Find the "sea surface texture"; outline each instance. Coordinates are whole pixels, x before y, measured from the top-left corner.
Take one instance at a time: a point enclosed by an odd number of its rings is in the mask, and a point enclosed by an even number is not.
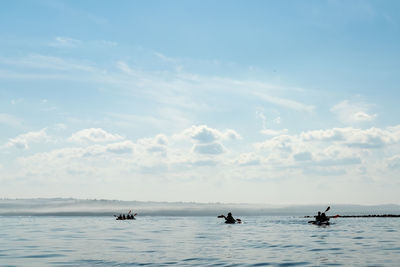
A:
[[[225,225],[222,220],[215,217],[137,217],[137,220],[116,221],[114,217],[21,216],[0,216],[0,266],[140,266],[144,265],[157,266],[177,265],[182,266],[400,266],[400,218],[345,218],[331,219],[332,225],[324,227],[308,224],[309,219],[298,217],[242,217],[243,224]]]

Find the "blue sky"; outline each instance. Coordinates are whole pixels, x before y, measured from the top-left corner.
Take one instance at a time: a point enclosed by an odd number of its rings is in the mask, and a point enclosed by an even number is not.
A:
[[[115,3],[107,1],[14,1],[2,4],[0,11],[0,135],[0,197],[65,197],[171,201],[281,203],[352,203],[367,204],[398,203],[400,164],[400,127],[398,106],[400,77],[400,5],[398,1],[123,1]]]

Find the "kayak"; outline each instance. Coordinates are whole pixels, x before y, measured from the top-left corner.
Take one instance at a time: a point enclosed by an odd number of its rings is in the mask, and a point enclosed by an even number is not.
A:
[[[225,224],[241,224],[242,223],[241,219],[237,219],[234,221],[225,221]]]
[[[330,225],[329,221],[310,221],[307,223],[310,223],[316,225]]]
[[[219,218],[224,218],[225,220],[225,224],[233,224],[237,223],[240,224],[242,223],[241,219],[234,219],[233,217],[229,217],[231,218],[224,216],[226,215],[220,215],[216,217]]]

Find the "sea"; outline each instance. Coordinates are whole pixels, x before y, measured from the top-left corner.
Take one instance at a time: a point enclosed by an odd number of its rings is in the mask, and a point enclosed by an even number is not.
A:
[[[162,217],[156,216],[137,216],[136,220],[117,221],[113,216],[0,216],[0,266],[400,266],[400,218],[343,218],[331,219],[331,226],[317,226],[308,223],[309,218],[286,216],[253,216],[241,217],[243,224],[226,225],[223,220],[213,216]]]

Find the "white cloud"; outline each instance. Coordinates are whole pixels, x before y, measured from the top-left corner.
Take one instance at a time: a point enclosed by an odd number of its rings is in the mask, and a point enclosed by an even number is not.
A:
[[[348,132],[352,133],[352,128],[334,128],[332,129],[318,130],[314,130],[301,133],[301,138],[306,141],[311,141],[315,140],[324,141],[340,141],[345,139],[344,133]]]
[[[72,135],[68,140],[72,142],[82,143],[83,142],[109,142],[118,141],[124,139],[123,137],[117,134],[111,134],[100,128],[88,128],[90,129],[85,129],[77,132],[73,134]]]
[[[84,147],[66,147],[49,151],[18,158],[17,163],[24,167],[19,171],[19,175],[30,177],[35,177],[46,180],[56,177],[60,180],[73,177],[85,177],[89,179],[98,179],[95,177],[106,177],[109,175],[112,177],[122,171],[129,171],[134,165],[134,156],[136,145],[130,141],[125,141],[103,145],[96,144]]]
[[[231,129],[228,129],[223,133],[222,138],[224,140],[239,140],[243,138],[236,132],[237,131]]]
[[[60,57],[50,56],[38,54],[32,54],[27,56],[15,59],[3,59],[2,63],[14,66],[25,68],[38,69],[42,70],[45,69],[53,71],[55,70],[67,72],[71,72],[76,71],[80,73],[82,72],[89,72],[91,73],[96,71],[101,72],[86,62],[82,62],[78,60],[74,60],[66,59]],[[39,75],[39,73],[32,73],[30,70],[27,74],[26,72],[16,74],[16,78],[20,77],[33,78],[34,75]],[[58,74],[44,74],[43,77],[63,78],[65,76],[61,76]]]
[[[239,148],[235,146],[229,147],[229,141],[225,145],[223,136],[227,132],[200,125],[182,131],[175,135],[160,134],[150,138],[144,138],[134,141],[126,140],[103,144],[81,144],[77,147],[67,147],[21,157],[16,160],[18,170],[13,175],[22,179],[35,179],[45,183],[51,183],[51,177],[57,177],[57,183],[73,183],[77,181],[95,186],[100,182],[109,181],[109,184],[138,185],[145,182],[149,187],[162,181],[179,186],[188,183],[204,184],[211,187],[216,183],[226,186],[237,183],[238,187],[248,191],[255,181],[278,188],[293,185],[320,183],[324,176],[330,178],[322,181],[328,186],[337,184],[358,183],[367,176],[377,182],[394,177],[400,167],[398,154],[400,126],[377,129],[338,128],[304,132],[299,134],[286,134],[275,136],[257,144]],[[363,136],[374,136],[386,142],[384,146],[372,148],[372,146],[349,146],[356,140],[363,140]],[[195,133],[202,133],[206,129],[207,134],[199,136]],[[335,138],[339,133],[341,138]]]
[[[309,152],[300,152],[293,155],[293,156],[296,161],[308,161],[312,160],[312,154]]]
[[[202,154],[216,155],[224,153],[226,150],[223,146],[222,144],[215,142],[216,143],[199,144],[195,144],[193,151],[197,153]]]
[[[51,137],[47,135],[46,130],[47,129],[42,129],[42,130],[34,132],[30,132],[23,134],[17,136],[17,137],[9,139],[8,143],[5,145],[8,147],[14,147],[24,149],[28,149],[30,143],[48,142],[51,141]]]
[[[237,165],[238,164],[241,166],[257,166],[261,164],[261,161],[259,157],[252,152],[248,153],[241,153],[236,161]]]
[[[0,124],[5,124],[14,127],[22,127],[22,124],[23,120],[19,118],[9,114],[4,113],[0,113]]]
[[[399,142],[400,138],[400,128],[396,127],[389,127],[385,129],[377,128],[362,129],[356,128],[348,127],[346,128],[337,128],[324,130],[320,130],[304,132],[301,134],[301,138],[306,141],[318,140],[321,141],[339,142],[345,145],[350,147],[367,148],[378,148],[387,145]]]
[[[303,132],[300,136],[305,140],[309,140],[332,141],[341,142],[344,144],[349,146],[370,147],[382,146],[394,143],[399,142],[400,138],[400,127],[375,128],[363,129],[348,127],[345,128],[337,128],[322,130]]]
[[[129,154],[134,152],[136,145],[131,141],[127,140],[127,141],[109,144],[106,147],[106,151],[111,153],[120,154]]]
[[[262,166],[273,166],[277,167],[302,170],[303,173],[316,174],[324,174],[321,168],[330,167],[334,167],[332,174],[339,175],[344,175],[348,173],[352,173],[356,176],[361,175],[358,168],[362,167],[368,169],[367,173],[371,174],[383,168],[378,166],[383,159],[376,155],[391,153],[399,148],[400,140],[400,126],[395,127],[362,129],[349,127],[309,131],[294,135],[282,134],[269,139],[263,142],[255,144],[256,150],[253,152],[260,156]],[[396,159],[394,158],[385,165],[391,167],[396,166]]]
[[[66,177],[78,175],[100,175],[106,168],[112,178],[114,173],[126,172],[131,174],[138,173],[149,175],[154,175],[161,172],[165,173],[168,169],[169,176],[174,173],[177,175],[181,172],[190,173],[190,165],[199,168],[216,166],[217,163],[222,161],[224,156],[229,150],[220,142],[240,138],[234,130],[219,131],[208,127],[189,128],[194,135],[190,135],[184,130],[180,134],[169,137],[164,134],[159,134],[151,138],[143,138],[136,141],[126,140],[117,142],[122,136],[115,134],[110,134],[101,129],[86,129],[73,134],[69,140],[79,143],[81,147],[67,147],[19,158],[18,162],[24,166],[24,173],[29,173],[45,177],[49,176]],[[202,133],[203,129],[215,134],[207,137],[195,133]],[[85,141],[92,141],[98,143],[86,146]],[[99,143],[106,140],[111,143],[103,144]],[[234,159],[228,158],[229,162]]]
[[[128,65],[128,64],[122,61],[118,61],[117,63],[117,67],[122,71],[125,73],[130,74],[134,73],[134,70],[131,69]]]
[[[267,124],[267,119],[265,115],[260,108],[256,112],[257,117],[261,119],[262,126],[262,130],[260,132],[261,134],[274,136],[284,134],[288,132],[288,129],[284,129],[278,130],[268,129]],[[280,124],[281,120],[281,119],[279,116],[272,120],[272,123],[276,124]]]
[[[253,94],[257,96],[263,100],[270,103],[283,107],[295,110],[308,112],[312,112],[315,108],[314,106],[305,104],[300,102],[285,98],[278,97],[265,94],[264,93],[254,92]]]
[[[361,112],[356,112],[354,115],[354,119],[357,121],[370,121],[374,119],[375,119],[376,115],[377,114],[374,114],[370,115],[364,112],[360,111]]]
[[[281,117],[280,116],[276,117],[274,120],[273,118],[273,123],[278,124],[282,123],[281,122]]]
[[[59,124],[55,124],[53,127],[53,129],[58,130],[63,130],[67,129],[67,126],[66,125],[62,123],[57,123]]]
[[[279,135],[268,140],[260,143],[255,144],[255,147],[259,150],[277,150],[281,151],[290,152],[294,149],[292,147],[295,142],[297,141],[294,139],[298,139],[294,136],[284,135]]]
[[[100,40],[100,41],[95,42],[108,47],[113,47],[118,46],[118,43],[113,41],[104,40]]]
[[[173,140],[181,141],[185,140],[190,141],[193,145],[192,150],[195,154],[202,155],[220,155],[228,151],[222,142],[227,141],[237,140],[242,138],[235,130],[229,129],[222,131],[209,127],[205,125],[194,125],[178,134],[173,136]]]
[[[288,129],[276,130],[268,129],[264,129],[260,131],[261,134],[273,136],[285,134],[288,132]]]
[[[11,102],[12,105],[15,105],[23,102],[23,99],[19,98],[20,99],[12,99]]]
[[[363,103],[357,102],[351,103],[347,100],[345,100],[335,105],[331,108],[331,112],[333,112],[341,122],[348,124],[352,124],[366,122],[374,120],[377,116],[376,114],[369,114],[368,111],[369,110],[371,105],[370,105]]]
[[[386,164],[388,168],[395,170],[400,170],[400,155],[395,155],[387,159],[386,160]]]
[[[205,125],[200,125],[196,126],[193,126],[183,131],[182,136],[189,136],[193,141],[197,143],[204,144],[212,143],[219,140],[234,140],[241,139],[241,136],[235,131],[231,129],[228,129],[223,132],[220,131],[209,127]]]
[[[153,138],[147,138],[139,139],[137,142],[138,146],[144,151],[148,153],[157,154],[159,154],[165,156],[167,152],[167,148],[169,143],[168,138],[167,136],[163,134],[159,134]]]
[[[73,48],[79,46],[82,42],[79,40],[67,37],[63,37],[59,36],[60,37],[56,37],[53,42],[50,43],[50,46],[59,47],[69,48]]]
[[[175,63],[177,60],[174,58],[169,57],[164,55],[164,54],[158,52],[154,52],[154,55],[162,60],[167,62],[171,62]]]
[[[218,161],[214,160],[196,160],[198,161],[194,161],[190,163],[190,166],[193,167],[203,167],[216,166],[218,163]]]
[[[201,112],[218,109],[225,105],[212,105],[207,99],[210,95],[218,97],[217,101],[224,104],[228,101],[222,95],[228,93],[234,97],[256,100],[260,99],[278,106],[290,109],[309,112],[314,111],[314,106],[290,99],[285,96],[288,91],[299,90],[295,88],[249,80],[244,80],[203,75],[189,72],[178,71],[174,68],[158,71],[136,68],[121,60],[117,61],[113,68],[105,69],[101,67],[80,59],[71,59],[37,54],[33,54],[21,58],[1,60],[5,65],[16,66],[16,68],[0,70],[0,76],[9,79],[59,80],[82,81],[101,85],[101,87],[111,87],[119,92],[133,94],[138,98],[156,103],[161,107],[156,115],[162,117],[165,109],[172,108],[185,115],[185,119],[194,112]],[[58,41],[68,43],[69,39],[60,37]],[[180,125],[176,128],[188,125]]]
[[[263,110],[258,109],[256,112],[256,116],[261,120],[262,125],[262,129],[266,129],[267,127],[267,119],[265,115],[262,111]]]
[[[241,168],[251,168],[251,172],[247,173],[245,177],[260,176],[267,170],[269,174],[276,176],[287,175],[291,172],[298,172],[311,174],[328,175],[330,169],[334,175],[344,175],[348,173],[357,173],[360,167],[372,169],[376,161],[383,160],[375,157],[374,150],[388,151],[400,143],[400,126],[390,127],[384,129],[374,128],[367,129],[347,128],[338,128],[305,132],[293,135],[281,134],[251,146],[243,153],[227,146],[223,142],[237,137],[234,130],[221,131],[202,125],[189,127],[176,135],[168,136],[162,133],[151,138],[143,138],[136,141],[125,140],[120,142],[121,136],[107,133],[103,130],[86,129],[73,135],[81,145],[85,145],[82,141],[89,140],[97,142],[108,140],[109,144],[98,144],[81,147],[60,149],[23,158],[20,162],[29,166],[39,173],[43,170],[50,169],[54,172],[60,172],[59,168],[77,173],[88,171],[96,173],[107,167],[109,172],[140,172],[149,175],[168,170],[168,175],[177,175],[182,172],[190,174],[190,166],[213,168],[217,166],[223,172],[231,173],[234,178]],[[393,170],[398,158],[393,158],[385,164]],[[24,145],[22,136],[16,144]],[[34,136],[31,134],[24,137]]]

